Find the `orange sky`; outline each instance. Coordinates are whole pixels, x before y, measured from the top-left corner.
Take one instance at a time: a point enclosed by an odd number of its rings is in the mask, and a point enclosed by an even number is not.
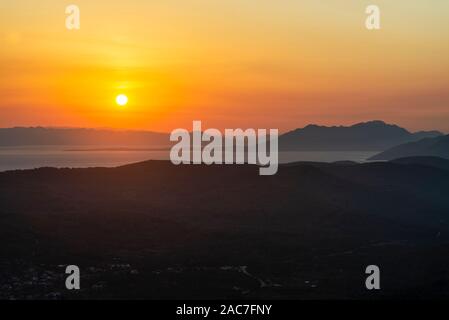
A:
[[[65,28],[65,2],[56,0],[10,0],[0,2],[0,126],[50,126],[105,127],[167,131],[180,127],[190,128],[192,120],[202,120],[206,127],[227,128],[278,128],[282,131],[312,123],[325,124],[346,124],[378,118],[413,130],[436,129],[449,132],[449,2],[441,0],[415,0],[375,1],[382,11],[382,30],[370,32],[364,28],[365,7],[374,1],[222,0],[107,1],[103,0],[73,0],[81,8],[81,31],[70,31]],[[115,97],[122,93],[129,97],[128,106],[121,108],[115,104]]]

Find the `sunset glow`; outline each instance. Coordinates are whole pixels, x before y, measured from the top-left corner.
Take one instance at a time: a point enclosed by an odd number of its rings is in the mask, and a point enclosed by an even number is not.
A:
[[[64,3],[54,0],[32,1],[18,0],[2,2],[0,13],[0,126],[51,126],[106,127],[165,131],[187,126],[195,119],[200,119],[212,127],[275,127],[283,131],[313,123],[328,125],[347,124],[379,118],[415,130],[432,128],[449,132],[449,41],[449,21],[443,13],[449,11],[449,1],[377,1],[383,12],[382,29],[376,32],[367,31],[364,27],[366,1],[285,1],[281,4],[270,0],[246,1],[235,0],[223,1],[141,1],[115,2],[79,0],[81,28],[73,32],[64,27]],[[133,100],[132,111],[119,115],[109,104],[123,89]]]

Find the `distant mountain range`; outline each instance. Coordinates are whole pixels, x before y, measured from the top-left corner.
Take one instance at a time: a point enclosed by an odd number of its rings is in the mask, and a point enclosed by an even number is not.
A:
[[[360,123],[348,127],[342,126],[336,126],[330,127],[314,125],[309,125],[303,128],[291,131],[281,136],[279,142],[279,146],[280,150],[289,151],[349,151],[353,150],[366,151],[381,151],[403,143],[417,141],[423,138],[441,136],[443,133],[436,131],[424,131],[412,133],[396,125],[387,124],[382,121],[372,121],[368,122]]]
[[[391,160],[405,157],[428,156],[437,157],[449,159],[449,135],[444,135],[446,136],[442,136],[431,138],[426,138],[419,141],[402,144],[391,148],[372,157],[368,160]]]
[[[28,128],[22,127],[16,127],[14,128],[4,128],[0,129],[0,146],[54,145],[81,146],[166,146],[170,144],[168,135],[164,133],[157,133],[149,131],[125,131],[106,129],[65,128],[55,128],[33,127]]]
[[[382,151],[401,144],[416,141],[425,138],[442,136],[442,132],[434,131],[425,131],[412,133],[396,125],[387,124],[382,121],[369,121],[371,122],[359,123],[348,127],[342,126],[335,126],[331,127],[311,125],[285,133],[279,137],[279,150],[284,151]],[[129,146],[152,147],[167,147],[171,145],[168,133],[159,133],[148,131],[125,131],[106,129],[65,128],[22,127],[0,129],[0,146],[58,145],[75,146],[99,146],[106,147]]]

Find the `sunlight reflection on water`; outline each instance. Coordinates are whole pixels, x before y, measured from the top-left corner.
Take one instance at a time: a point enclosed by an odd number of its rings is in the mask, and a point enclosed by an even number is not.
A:
[[[148,160],[169,160],[169,151],[161,149],[148,149],[127,147],[113,149],[85,147],[61,146],[26,146],[24,147],[0,147],[0,171],[20,169],[29,169],[41,167],[56,167],[60,168],[67,167],[112,167]],[[360,151],[334,151],[330,152],[316,151],[296,151],[294,152],[279,152],[279,159],[280,163],[285,163],[299,161],[309,161],[330,162],[347,160],[361,162],[378,152]]]

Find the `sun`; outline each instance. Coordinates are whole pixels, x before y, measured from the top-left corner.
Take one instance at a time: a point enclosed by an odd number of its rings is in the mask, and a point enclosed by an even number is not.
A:
[[[128,97],[126,96],[127,95],[121,94],[116,97],[116,103],[120,106],[125,106],[128,102]]]

